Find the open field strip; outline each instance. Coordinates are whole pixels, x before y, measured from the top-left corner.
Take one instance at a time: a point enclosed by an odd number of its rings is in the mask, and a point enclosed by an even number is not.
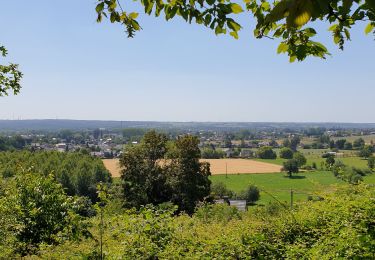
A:
[[[211,171],[212,175],[225,174],[233,174],[256,173],[271,173],[280,172],[282,166],[265,162],[261,162],[253,160],[241,159],[202,159],[201,162],[209,162],[211,166]],[[109,170],[113,177],[120,177],[120,173],[119,160],[117,159],[104,159],[103,162],[106,168]]]

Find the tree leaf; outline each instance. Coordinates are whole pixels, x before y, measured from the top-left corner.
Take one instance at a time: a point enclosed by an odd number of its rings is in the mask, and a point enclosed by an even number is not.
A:
[[[288,51],[289,47],[286,43],[282,42],[281,42],[278,47],[277,49],[277,53],[279,54],[282,53],[286,53],[284,52]]]
[[[235,3],[231,3],[230,6],[231,9],[234,14],[242,13],[243,11],[242,7],[238,4]]]
[[[365,33],[366,35],[370,33],[375,27],[375,25],[373,23],[369,23],[366,27],[365,29]]]

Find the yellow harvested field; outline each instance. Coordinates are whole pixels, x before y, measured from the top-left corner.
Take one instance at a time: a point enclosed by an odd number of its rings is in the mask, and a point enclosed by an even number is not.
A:
[[[281,171],[281,166],[273,164],[251,160],[245,159],[202,159],[201,162],[209,162],[211,166],[211,173],[214,175],[229,173],[227,174],[244,174],[251,173],[249,174],[260,173],[272,173]],[[118,163],[118,159],[104,159],[103,162],[105,166],[111,173],[113,177],[120,177],[120,168]]]
[[[104,159],[102,160],[104,164],[104,165],[110,173],[111,173],[112,177],[120,177],[120,171],[119,160],[117,159]]]
[[[201,161],[209,162],[211,166],[211,172],[213,175],[229,173],[227,174],[234,174],[257,173],[269,173],[280,172],[282,167],[278,165],[246,159],[202,159]]]

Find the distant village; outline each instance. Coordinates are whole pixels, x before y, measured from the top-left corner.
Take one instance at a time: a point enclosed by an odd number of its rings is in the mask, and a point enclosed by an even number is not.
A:
[[[222,131],[202,130],[198,131],[184,130],[173,130],[163,131],[171,138],[176,138],[180,135],[189,134],[197,136],[200,140],[199,146],[202,152],[202,158],[253,158],[255,152],[259,147],[268,146],[275,148],[282,147],[284,139],[298,138],[298,148],[305,149],[322,149],[333,148],[331,144],[335,145],[334,140],[364,136],[373,136],[375,141],[375,132],[373,129],[367,130],[343,130],[309,129],[301,130],[279,129],[276,131],[272,129],[267,129],[260,131],[243,130],[229,131]],[[87,153],[100,158],[118,158],[125,151],[127,146],[137,145],[140,141],[147,129],[130,128],[118,130],[114,130],[102,128],[82,131],[63,130],[54,132],[39,132],[23,133],[17,134],[17,138],[22,139],[20,142],[24,142],[25,147],[33,151],[40,150],[66,152],[79,151]],[[367,138],[365,142],[373,145],[373,142]],[[346,147],[350,149],[351,145]]]

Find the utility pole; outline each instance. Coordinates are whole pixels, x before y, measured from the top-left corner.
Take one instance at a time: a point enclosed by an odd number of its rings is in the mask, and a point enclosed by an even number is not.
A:
[[[293,209],[293,196],[294,192],[292,188],[291,190],[290,193],[291,191],[290,196],[291,196],[290,199],[290,206],[292,211]]]
[[[227,162],[226,165],[226,178],[228,178],[227,173]]]

